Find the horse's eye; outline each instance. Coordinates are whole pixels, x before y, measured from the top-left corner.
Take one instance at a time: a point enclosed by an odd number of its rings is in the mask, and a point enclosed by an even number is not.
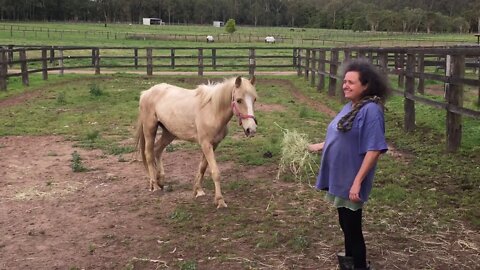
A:
[[[237,103],[240,104],[242,103],[242,99],[237,99]]]

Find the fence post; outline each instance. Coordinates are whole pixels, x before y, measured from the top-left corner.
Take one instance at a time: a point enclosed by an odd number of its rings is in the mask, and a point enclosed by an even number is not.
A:
[[[53,45],[50,49],[50,64],[54,64],[55,58],[55,48]]]
[[[325,68],[326,52],[324,49],[320,49],[319,51],[318,70],[319,79],[318,83],[317,88],[318,91],[323,90],[325,87]]]
[[[316,68],[316,52],[318,52],[314,49],[312,50],[311,67],[311,79],[310,84],[312,87],[315,86]]]
[[[146,49],[147,71],[147,75],[151,76],[152,75],[153,75],[153,66],[152,52],[152,48],[148,48]]]
[[[175,69],[175,49],[174,50],[172,47],[170,56],[171,60],[171,69]]]
[[[305,80],[308,80],[310,68],[310,61],[311,49],[306,49],[305,64],[305,72],[304,76]]]
[[[13,65],[14,56],[13,51],[14,45],[8,45],[8,49],[9,49],[7,53],[7,58],[9,67],[12,67]]]
[[[255,73],[256,63],[256,55],[255,50],[256,49],[253,48],[249,49],[249,74],[252,78],[253,77]]]
[[[415,88],[415,80],[413,76],[413,73],[415,69],[415,55],[412,53],[407,54],[406,78],[405,96],[404,105],[404,110],[405,114],[404,123],[404,128],[406,132],[414,131],[415,127],[415,103],[412,97],[414,96]]]
[[[446,92],[447,108],[447,117],[446,121],[447,125],[446,129],[447,135],[447,152],[453,152],[457,151],[460,146],[461,142],[462,132],[462,115],[454,112],[450,111],[450,105],[461,107],[463,106],[463,95],[464,89],[462,83],[450,82]],[[465,55],[452,55],[450,63],[450,76],[448,79],[452,78],[454,79],[463,78],[465,71]]]
[[[344,49],[344,58],[343,63],[347,62],[348,60],[349,62],[352,56],[352,51],[351,53],[350,49]]]
[[[203,76],[204,67],[203,62],[203,48],[198,48],[198,74],[199,76]]]
[[[299,48],[297,50],[297,76],[301,76],[302,74],[302,50],[303,49]]]
[[[7,53],[5,50],[1,49],[0,50],[0,91],[6,91],[7,87],[7,80],[8,66]]]
[[[381,51],[382,52],[378,52],[378,57],[379,65],[381,66],[382,70],[385,74],[388,74],[388,53]]]
[[[422,94],[423,96],[424,92],[425,85],[424,82],[425,80],[423,76],[425,67],[424,62],[424,55],[423,53],[419,53],[417,57],[418,57],[417,64],[417,71],[420,75],[420,77],[418,79],[418,84],[417,89],[418,93]]]
[[[21,66],[22,80],[23,85],[28,86],[29,84],[29,78],[27,62],[26,50],[25,49],[21,49],[19,52],[20,62]]]
[[[211,51],[212,57],[212,66],[215,71],[216,69],[216,59],[217,61],[216,54],[216,49],[214,48],[212,48],[212,53]]]
[[[134,63],[135,69],[138,69],[138,48],[134,48]]]
[[[334,96],[336,95],[336,91],[337,81],[336,77],[338,66],[338,57],[339,53],[338,50],[336,50],[332,49],[331,51],[330,70],[328,95],[330,96]]]
[[[43,80],[47,80],[48,78],[48,70],[47,53],[47,47],[46,49],[45,47],[41,49],[42,57],[42,74]]]
[[[91,51],[91,65],[94,66],[95,66],[95,60],[96,56],[95,58],[96,53],[96,49],[94,47]]]
[[[405,76],[403,73],[405,69],[404,70],[405,59],[405,55],[404,53],[400,53],[398,56],[397,60],[397,70],[401,71],[400,72],[398,76],[398,86],[402,88],[405,86]]]
[[[296,68],[297,66],[298,48],[297,50],[297,48],[293,48],[293,53],[292,58],[293,62],[291,63],[293,63],[293,67]]]
[[[59,55],[58,64],[60,68],[59,71],[60,76],[63,76],[64,74],[64,64],[63,60],[64,58],[63,49],[60,48],[59,51]]]

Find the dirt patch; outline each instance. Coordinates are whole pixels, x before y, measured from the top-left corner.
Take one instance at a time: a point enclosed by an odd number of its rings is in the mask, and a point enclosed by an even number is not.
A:
[[[194,201],[191,188],[195,172],[200,156],[200,151],[178,151],[165,153],[165,167],[172,192],[151,193],[147,189],[147,178],[141,163],[135,161],[133,154],[121,163],[118,157],[105,155],[99,150],[89,151],[72,147],[72,143],[57,136],[16,136],[12,137],[0,137],[0,213],[0,225],[5,233],[0,241],[0,269],[68,269],[77,265],[90,269],[120,269],[153,245],[161,246],[162,237],[169,235],[169,229],[158,225],[158,218],[166,218],[178,204]],[[219,163],[223,175],[228,175],[230,179],[252,179],[273,175],[272,168],[258,167],[243,170],[231,162]],[[72,171],[72,154],[75,150],[80,155],[82,163],[89,171],[76,173]],[[196,199],[199,203],[208,205],[214,212],[213,195],[212,191],[204,198]],[[230,196],[224,194],[227,202],[234,199]]]

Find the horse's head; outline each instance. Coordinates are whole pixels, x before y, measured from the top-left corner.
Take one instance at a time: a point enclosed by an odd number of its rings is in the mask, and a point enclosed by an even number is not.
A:
[[[244,130],[246,136],[251,137],[256,133],[257,123],[256,119],[254,115],[254,104],[256,100],[257,96],[255,85],[255,76],[250,80],[244,79],[239,76],[236,78],[234,88],[232,94],[232,109],[234,113],[238,119],[240,124]]]

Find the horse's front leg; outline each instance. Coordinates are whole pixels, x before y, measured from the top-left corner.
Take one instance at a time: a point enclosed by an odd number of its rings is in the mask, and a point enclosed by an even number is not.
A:
[[[205,155],[202,154],[202,158],[200,163],[199,166],[197,174],[194,181],[193,194],[195,198],[206,195],[205,194],[204,190],[203,192],[202,183],[204,175],[204,174],[208,165]]]
[[[201,142],[201,147],[206,160],[207,160],[209,166],[211,171],[211,175],[214,182],[215,188],[215,200],[214,200],[217,205],[217,208],[226,207],[228,207],[227,206],[224,200],[221,192],[220,181],[220,174],[219,169],[216,162],[214,154],[214,147],[211,143],[207,142],[203,142],[202,144]]]

